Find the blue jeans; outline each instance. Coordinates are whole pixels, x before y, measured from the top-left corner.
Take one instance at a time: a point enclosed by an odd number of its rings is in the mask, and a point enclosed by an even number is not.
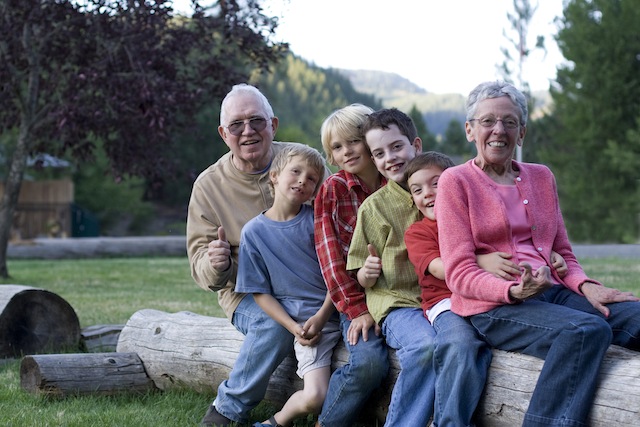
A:
[[[234,312],[232,322],[236,329],[246,336],[228,379],[220,384],[216,398],[213,403],[219,413],[236,422],[243,423],[247,421],[249,412],[262,401],[266,392],[270,377],[286,356],[293,352],[293,336],[283,327],[265,313],[255,302],[252,295],[247,295],[241,302]]]
[[[450,311],[445,311],[437,316],[433,325],[436,332],[434,356],[434,366],[436,374],[435,395],[434,427],[460,427],[473,425],[472,418],[483,391],[492,357],[491,349],[479,336],[468,320]]]
[[[435,377],[433,366],[433,357],[435,331],[423,314],[421,308],[396,308],[387,315],[382,324],[382,331],[389,346],[396,350],[396,355],[400,364],[400,372],[397,378],[393,389],[386,419],[385,426],[422,427],[426,426],[433,413]]]
[[[612,313],[606,321],[602,315],[593,315],[597,312],[585,298],[561,286],[555,286],[537,298],[515,305],[506,305],[493,309],[488,312],[471,316],[469,320],[491,346],[502,350],[519,352],[541,358],[545,361],[524,418],[523,426],[586,426],[596,389],[597,380],[602,360],[613,338],[612,328],[607,322],[626,323],[618,319],[630,318],[630,313],[640,314],[634,307],[621,307],[630,303],[609,304]],[[635,332],[625,331],[622,335],[630,333],[637,338],[639,320],[636,315]],[[639,309],[640,304],[631,302]]]
[[[321,426],[334,427],[348,427],[352,425],[359,414],[360,410],[375,388],[379,387],[382,381],[387,376],[389,364],[387,348],[382,337],[375,336],[374,327],[369,330],[368,339],[365,343],[361,337],[357,344],[352,346],[348,343],[347,334],[351,322],[346,315],[340,313],[340,320],[344,344],[349,353],[349,358],[347,364],[335,370],[331,377],[327,394],[318,421]]]

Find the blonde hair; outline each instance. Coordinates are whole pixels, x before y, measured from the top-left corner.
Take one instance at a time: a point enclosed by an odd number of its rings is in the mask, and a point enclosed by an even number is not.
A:
[[[320,152],[316,149],[307,145],[299,143],[286,143],[283,147],[274,157],[270,170],[270,174],[279,175],[293,157],[300,157],[312,168],[318,172],[319,179],[314,190],[313,196],[315,196],[323,182],[325,174],[325,160]],[[273,190],[273,183],[270,181],[272,192]]]
[[[362,104],[355,103],[334,111],[325,119],[320,129],[320,133],[322,145],[329,164],[335,165],[331,145],[332,139],[339,139],[346,143],[347,142],[360,140],[364,142],[364,136],[361,131],[362,125],[366,120],[368,115],[374,112],[373,109]]]

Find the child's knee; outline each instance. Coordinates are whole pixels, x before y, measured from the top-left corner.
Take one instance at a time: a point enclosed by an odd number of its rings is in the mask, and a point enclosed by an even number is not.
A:
[[[308,413],[318,414],[321,410],[326,396],[327,390],[326,388],[315,388],[304,391],[304,395]]]

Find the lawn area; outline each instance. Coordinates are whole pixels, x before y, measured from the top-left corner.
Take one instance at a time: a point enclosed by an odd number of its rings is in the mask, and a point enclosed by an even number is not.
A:
[[[186,257],[164,257],[162,258],[134,258],[63,260],[13,260],[8,263],[9,272],[12,278],[1,280],[3,284],[16,284],[45,289],[58,295],[66,300],[75,310],[83,327],[99,324],[123,324],[138,310],[148,308],[170,312],[189,311],[208,316],[225,317],[217,302],[217,295],[212,292],[207,292],[197,286],[190,275],[189,265]]]
[[[134,258],[79,260],[9,260],[8,269],[13,278],[0,282],[4,284],[17,284],[45,289],[62,297],[75,309],[82,327],[100,324],[123,324],[138,310],[149,308],[170,312],[189,311],[208,316],[224,317],[214,293],[208,293],[198,287],[191,279],[187,259],[182,257],[169,258]],[[59,400],[28,394],[20,388],[19,361],[0,362],[0,426],[153,426],[157,425],[178,426],[196,426],[213,397],[213,392],[203,394],[187,391],[175,391],[142,395],[126,394],[110,397],[78,397]],[[583,266],[590,276],[610,286],[640,294],[640,264],[637,259],[611,259],[583,259]],[[272,409],[263,404],[253,411],[252,422],[259,421],[272,414]],[[314,425],[311,420],[301,420],[295,425],[302,427]]]

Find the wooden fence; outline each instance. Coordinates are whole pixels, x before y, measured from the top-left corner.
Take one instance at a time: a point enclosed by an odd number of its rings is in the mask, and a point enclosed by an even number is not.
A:
[[[21,188],[14,218],[11,236],[13,240],[30,239],[43,236],[54,237],[71,237],[71,206],[74,200],[74,186],[71,179],[61,179],[59,180],[31,181],[23,181]],[[4,194],[4,183],[0,183],[0,195]]]

